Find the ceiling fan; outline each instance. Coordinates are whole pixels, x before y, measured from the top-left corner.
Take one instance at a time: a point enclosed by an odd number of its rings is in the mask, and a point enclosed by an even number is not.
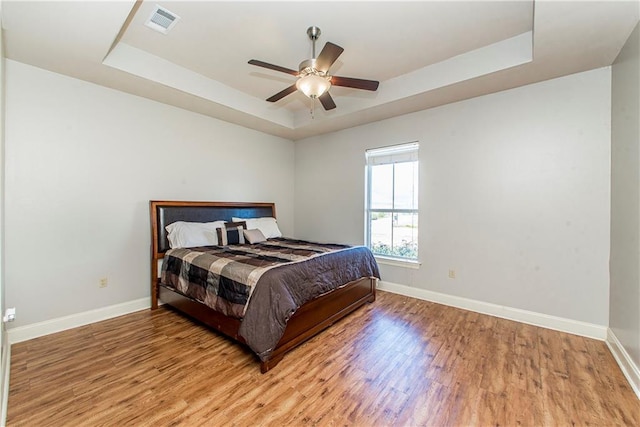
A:
[[[319,99],[325,110],[330,110],[337,107],[328,91],[332,85],[372,91],[376,91],[379,85],[378,81],[336,76],[328,74],[330,68],[345,49],[328,41],[316,59],[315,43],[322,31],[317,27],[313,26],[307,29],[307,34],[313,43],[312,58],[301,62],[298,71],[253,59],[247,62],[250,64],[289,74],[298,77],[297,82],[267,99],[268,102],[275,102],[294,92],[298,89],[311,99]]]

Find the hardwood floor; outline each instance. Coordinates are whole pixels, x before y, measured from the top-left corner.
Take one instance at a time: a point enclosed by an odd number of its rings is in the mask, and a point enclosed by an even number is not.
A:
[[[254,356],[248,350],[167,309],[140,312],[13,345],[7,426],[217,426],[274,425],[443,426],[490,425],[511,426],[574,425],[581,426],[640,425],[640,403],[603,342],[535,327],[380,291],[376,302],[363,307],[286,356],[279,366],[263,375]]]

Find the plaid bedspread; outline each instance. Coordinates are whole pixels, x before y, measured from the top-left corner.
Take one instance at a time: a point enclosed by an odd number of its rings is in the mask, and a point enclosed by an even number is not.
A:
[[[377,265],[370,251],[364,247],[353,247],[337,244],[323,244],[291,239],[278,238],[254,245],[236,245],[225,247],[207,247],[170,250],[166,252],[162,268],[161,283],[226,315],[243,319],[239,333],[247,343],[262,359],[266,360],[284,332],[288,318],[305,302],[361,277],[380,277]]]

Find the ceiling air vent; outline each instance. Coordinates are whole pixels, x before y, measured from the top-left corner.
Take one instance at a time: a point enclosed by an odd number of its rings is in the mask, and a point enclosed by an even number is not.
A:
[[[146,26],[164,34],[167,34],[175,25],[180,19],[180,17],[174,13],[156,4],[150,16],[145,23]]]

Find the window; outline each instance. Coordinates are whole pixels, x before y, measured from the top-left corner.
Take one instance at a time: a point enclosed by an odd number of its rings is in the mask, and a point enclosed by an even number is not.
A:
[[[418,260],[418,151],[419,143],[412,143],[370,150],[366,150],[366,243],[375,255],[407,260]]]

